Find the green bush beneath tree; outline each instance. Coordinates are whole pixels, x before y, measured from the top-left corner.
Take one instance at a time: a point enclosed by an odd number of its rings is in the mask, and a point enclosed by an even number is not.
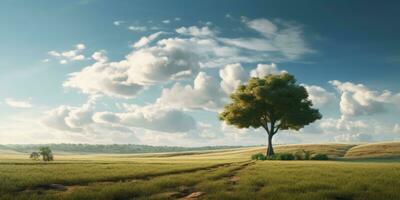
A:
[[[278,153],[272,156],[266,156],[265,154],[261,153],[253,154],[251,157],[252,160],[329,160],[329,157],[325,154],[319,154],[311,155],[311,152],[307,151],[302,151],[304,152],[298,152],[294,154],[290,153]]]

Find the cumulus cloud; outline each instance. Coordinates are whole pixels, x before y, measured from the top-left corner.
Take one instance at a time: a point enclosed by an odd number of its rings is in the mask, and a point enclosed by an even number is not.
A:
[[[186,132],[196,128],[196,121],[189,115],[179,110],[170,108],[155,106],[146,106],[142,107],[134,107],[130,109],[130,112],[124,113],[119,113],[118,115],[121,120],[121,124],[153,130],[165,132]]]
[[[364,121],[360,120],[356,120],[343,116],[341,116],[341,117],[337,119],[333,118],[327,118],[323,119],[318,122],[319,127],[326,133],[330,133],[330,134],[343,132],[352,133],[369,132],[371,131],[370,124]]]
[[[343,142],[347,143],[356,142],[369,142],[373,140],[373,139],[372,135],[363,133],[357,133],[355,134],[343,134],[339,135],[334,138],[336,142]]]
[[[164,132],[186,132],[196,128],[197,125],[195,120],[189,115],[180,110],[164,107],[160,107],[159,105],[137,106],[139,105],[126,105],[124,106],[127,111],[123,112],[116,113],[110,112],[98,112],[94,114],[93,118],[95,122],[100,123],[109,123],[121,125],[129,127],[143,128],[146,129]]]
[[[93,95],[98,94],[103,94],[114,97],[125,98],[130,98],[136,96],[139,91],[142,90],[143,86],[138,84],[132,83],[127,80],[127,76],[124,72],[124,68],[119,65],[115,63],[107,63],[98,61],[92,65],[85,68],[78,72],[71,73],[68,79],[64,82],[63,86],[69,88],[75,88],[79,89],[84,93]]]
[[[101,51],[94,52],[91,57],[93,57],[91,58],[97,62],[101,62],[102,63],[107,61],[108,59],[107,54],[106,56],[106,52],[105,50],[101,50]]]
[[[192,36],[197,37],[212,37],[216,35],[215,31],[211,30],[208,26],[200,27],[194,26],[190,26],[192,27],[181,27],[177,29],[176,30],[177,33],[184,35]]]
[[[11,98],[6,98],[4,101],[8,106],[16,108],[30,108],[32,107],[32,103],[31,105],[30,101],[26,100],[18,100]]]
[[[96,129],[119,130],[127,130],[129,133],[130,128],[139,128],[164,132],[187,132],[197,128],[197,122],[189,115],[178,109],[163,107],[156,105],[141,106],[124,104],[123,106],[124,112],[95,111],[95,98],[91,98],[86,104],[76,107],[63,105],[51,110],[46,113],[46,117],[41,122],[48,127],[58,130],[73,132],[80,132],[93,133]]]
[[[88,100],[88,102],[80,107],[68,106],[63,105],[53,109],[46,112],[46,116],[42,119],[42,123],[48,127],[58,130],[77,132],[80,132],[84,130],[86,126],[87,126],[93,122],[92,117],[94,110],[95,102],[97,97],[93,97]]]
[[[273,74],[287,73],[285,72],[287,71],[282,71],[278,70],[278,69],[275,63],[270,63],[272,64],[258,64],[255,70],[254,68],[250,73],[250,76],[253,77],[263,78],[268,75]]]
[[[134,49],[124,59],[113,62],[109,62],[102,52],[97,52],[91,56],[96,63],[85,68],[78,72],[72,73],[64,84],[65,87],[80,89],[83,93],[92,94],[103,94],[115,97],[131,98],[136,96],[142,89],[155,84],[162,84],[188,77],[193,77],[203,68],[221,67],[233,63],[253,63],[269,59],[287,59],[276,54],[286,54],[269,38],[249,38],[259,44],[266,42],[273,47],[271,51],[264,49],[258,49],[261,51],[256,51],[234,44],[237,38],[218,38],[214,30],[210,30],[208,26],[202,27],[191,26],[189,27],[182,27],[177,29],[178,37],[173,37],[161,39],[158,38],[164,32],[157,32],[147,36],[143,37],[133,45]],[[271,34],[272,30],[265,30],[265,20],[258,19],[254,21],[246,21],[245,25],[254,30],[263,33]],[[259,65],[253,74],[265,74],[273,72],[273,64],[270,65]],[[274,37],[275,39],[287,29],[283,25],[277,26],[277,29]],[[146,28],[136,27],[129,28],[138,31],[144,31]],[[289,36],[283,40],[296,41],[300,38],[292,38]],[[60,62],[65,63],[69,61],[65,59]],[[183,38],[179,37],[181,35],[190,36]],[[83,49],[81,45],[76,49]],[[230,39],[232,42],[225,42]],[[295,48],[290,45],[290,49]],[[224,90],[228,90],[226,85]]]
[[[167,24],[169,24],[171,21],[167,19],[168,20],[163,20],[162,23]]]
[[[157,104],[167,106],[180,107],[192,109],[203,109],[214,110],[221,107],[223,105],[222,98],[224,95],[219,86],[218,81],[211,76],[209,76],[203,72],[200,72],[196,77],[194,81],[193,86],[189,85],[183,85],[179,83],[174,84],[172,88],[168,89],[169,88],[163,89],[161,96],[157,101]]]
[[[379,113],[383,113],[385,110],[384,105],[389,102],[392,96],[390,92],[386,90],[382,92],[374,91],[361,84],[356,84],[349,82],[342,82],[335,80],[329,82],[338,90],[341,95],[340,100],[340,110],[342,114],[348,116],[371,115]]]
[[[82,51],[87,47],[83,44],[77,44],[74,49],[60,52],[58,51],[49,51],[48,54],[49,55],[59,60],[60,64],[66,64],[70,61],[77,61],[84,60],[85,58],[85,57],[82,53]]]
[[[325,89],[319,86],[314,85],[310,85],[302,84],[306,89],[309,95],[309,98],[312,102],[314,106],[319,108],[334,102],[336,99],[335,93],[329,92]]]
[[[133,46],[135,48],[140,48],[147,45],[151,42],[153,41],[160,36],[160,35],[166,33],[161,31],[159,32],[157,32],[152,34],[148,36],[141,37]]]
[[[227,65],[222,69],[219,71],[219,75],[222,79],[220,85],[222,89],[226,94],[230,94],[231,93],[235,90],[237,86],[244,83],[248,78],[248,74],[243,68],[240,63],[234,63],[236,64],[231,64]]]

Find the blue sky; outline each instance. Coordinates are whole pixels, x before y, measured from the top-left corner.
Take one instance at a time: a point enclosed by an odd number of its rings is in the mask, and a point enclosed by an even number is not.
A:
[[[228,100],[227,96],[238,84],[243,83],[251,76],[259,76],[286,71],[296,76],[298,82],[305,85],[315,105],[323,114],[323,119],[299,132],[283,132],[276,137],[275,143],[359,142],[400,139],[400,88],[398,81],[400,70],[400,46],[397,8],[400,4],[395,1],[376,2],[354,1],[166,1],[120,1],[114,2],[98,0],[63,1],[9,1],[0,2],[0,21],[3,27],[0,33],[0,143],[48,143],[71,142],[94,143],[138,143],[142,144],[200,146],[205,145],[246,145],[263,143],[265,134],[262,130],[239,130],[217,121],[217,114]]]

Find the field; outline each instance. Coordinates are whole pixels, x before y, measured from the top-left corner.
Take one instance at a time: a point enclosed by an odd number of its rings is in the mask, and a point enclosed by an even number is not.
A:
[[[306,200],[319,199],[343,200],[350,199],[400,199],[400,143],[378,143],[374,144],[350,145],[340,144],[298,145],[276,146],[276,152],[296,152],[304,149],[316,153],[327,153],[332,159],[328,161],[253,161],[249,159],[252,154],[265,151],[265,148],[255,147],[201,152],[142,154],[96,154],[76,155],[70,154],[56,155],[56,161],[49,163],[38,161],[29,161],[28,155],[8,150],[0,150],[0,199],[302,199]]]

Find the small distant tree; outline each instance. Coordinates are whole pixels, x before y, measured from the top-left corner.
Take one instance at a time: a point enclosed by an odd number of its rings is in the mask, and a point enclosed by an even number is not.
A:
[[[50,147],[40,147],[39,150],[39,152],[42,157],[43,161],[52,161],[53,159],[53,155],[51,150]]]
[[[39,160],[40,156],[41,155],[37,152],[32,152],[30,155],[30,159],[35,160]]]
[[[254,77],[249,80],[247,84],[239,86],[230,96],[232,103],[225,106],[223,112],[219,113],[219,118],[228,124],[236,126],[238,128],[247,128],[251,127],[256,128],[262,127],[266,130],[268,137],[268,146],[266,156],[274,156],[272,144],[272,137],[280,130],[298,130],[311,123],[321,118],[322,116],[317,109],[312,108],[312,103],[308,98],[308,94],[306,90],[303,86],[296,84],[295,77],[287,73],[283,73],[278,75],[269,75],[262,78],[258,78]]]

